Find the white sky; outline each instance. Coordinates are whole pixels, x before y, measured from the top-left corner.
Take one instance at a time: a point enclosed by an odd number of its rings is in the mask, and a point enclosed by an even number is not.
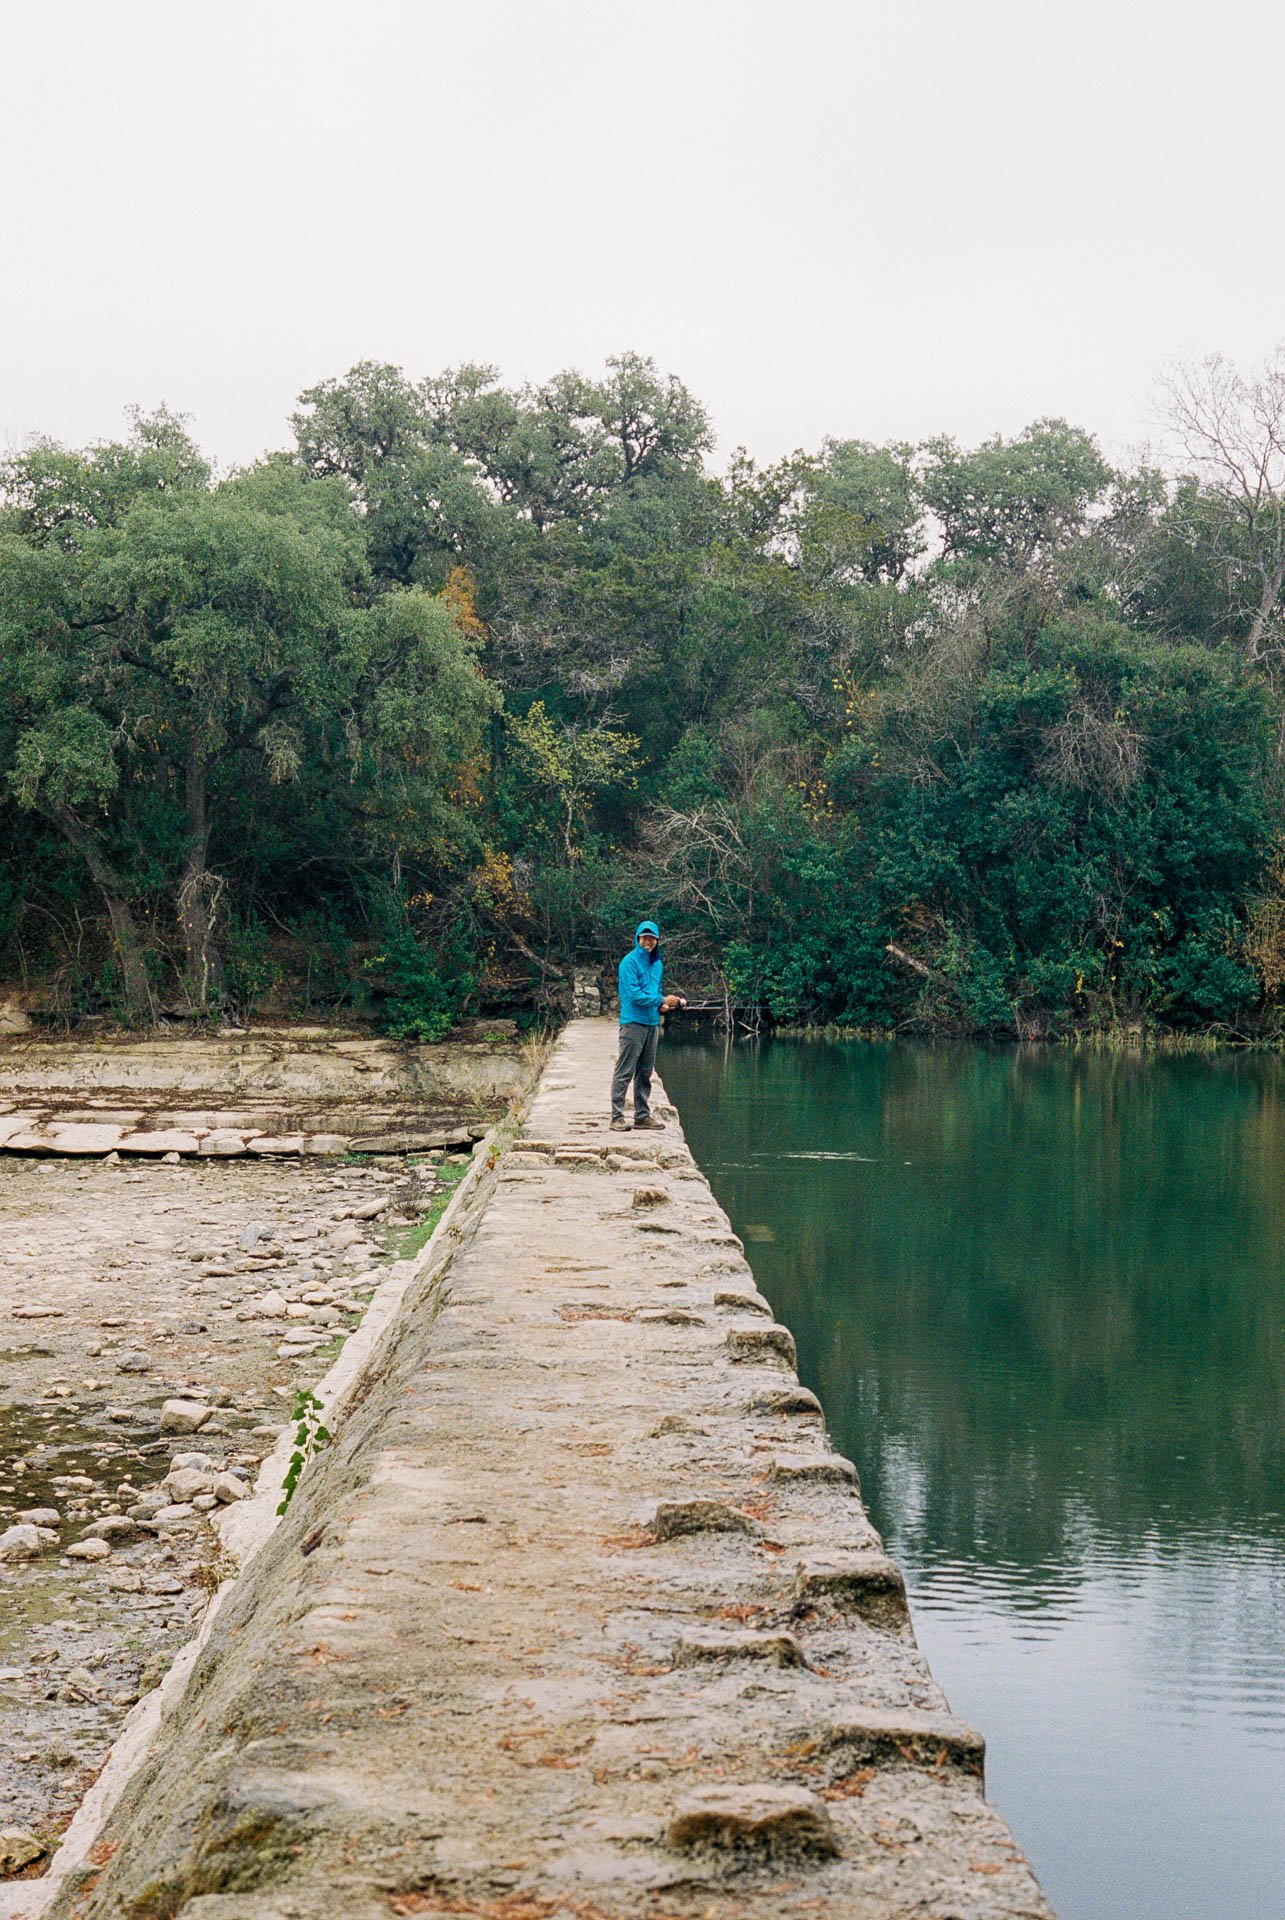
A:
[[[1216,349],[1250,362],[1285,337],[1285,258],[1280,215],[1285,168],[1285,8],[1276,0],[601,0],[116,0],[0,1],[0,445],[39,431],[76,443],[120,433],[128,402],[185,410],[202,445],[226,466],[288,441],[287,415],[299,389],[367,357],[395,361],[416,377],[466,359],[495,362],[512,382],[635,347],[682,377],[713,414],[721,457],[741,441],[763,459],[834,436],[978,439],[1054,412],[1094,430],[1116,455],[1152,434],[1155,372],[1176,353]]]

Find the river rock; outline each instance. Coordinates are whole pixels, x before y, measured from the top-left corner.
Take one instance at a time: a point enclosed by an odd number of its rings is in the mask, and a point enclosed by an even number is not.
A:
[[[66,1549],[66,1558],[81,1561],[101,1561],[110,1557],[111,1547],[106,1539],[95,1536],[76,1541]]]
[[[141,1350],[127,1350],[121,1352],[116,1359],[117,1371],[130,1374],[145,1374],[151,1370],[152,1362],[149,1354]]]
[[[150,1489],[139,1497],[127,1510],[127,1517],[136,1520],[150,1520],[155,1518],[156,1514],[170,1503],[168,1495],[156,1489]]]
[[[256,1300],[251,1302],[246,1317],[275,1318],[286,1317],[288,1304],[283,1293],[276,1289],[270,1289]]]
[[[191,1469],[206,1473],[211,1473],[219,1470],[220,1463],[213,1457],[204,1452],[188,1450],[177,1451],[171,1456],[170,1467],[171,1474],[177,1471]]]
[[[74,1667],[66,1673],[58,1693],[59,1700],[91,1702],[97,1701],[102,1695],[102,1686],[93,1673],[84,1667]]]
[[[370,1221],[376,1219],[389,1206],[389,1195],[384,1195],[376,1198],[355,1204],[350,1210],[352,1219],[356,1221]]]
[[[0,1533],[0,1562],[12,1562],[36,1558],[39,1554],[42,1546],[41,1530],[35,1524],[17,1524]]]
[[[208,1422],[212,1415],[212,1409],[201,1401],[185,1398],[166,1400],[161,1409],[160,1428],[162,1433],[179,1433],[194,1432]]]
[[[252,1222],[247,1224],[238,1238],[237,1245],[243,1252],[252,1252],[267,1235],[267,1229],[261,1222]]]
[[[250,1491],[249,1485],[231,1473],[221,1473],[215,1479],[212,1491],[221,1503],[232,1503],[248,1498]]]
[[[38,1507],[19,1512],[16,1516],[17,1522],[38,1528],[55,1528],[61,1524],[61,1516],[58,1510],[48,1507]]]
[[[13,1875],[42,1857],[47,1848],[33,1835],[24,1829],[14,1826],[0,1827],[0,1875]]]
[[[190,1502],[176,1502],[164,1506],[152,1516],[154,1525],[161,1530],[182,1529],[195,1522],[198,1517],[195,1507]]]
[[[213,1473],[196,1468],[179,1468],[170,1472],[162,1483],[162,1489],[170,1495],[171,1502],[182,1503],[193,1499],[197,1495],[214,1491],[215,1477]]]
[[[132,1540],[140,1537],[141,1530],[136,1520],[125,1515],[105,1515],[91,1522],[86,1530],[86,1538],[97,1537],[112,1543]]]

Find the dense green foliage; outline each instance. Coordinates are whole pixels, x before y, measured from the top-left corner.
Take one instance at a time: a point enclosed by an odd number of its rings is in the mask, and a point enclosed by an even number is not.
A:
[[[1031,1033],[1122,1021],[1264,1030],[1285,972],[1279,749],[1285,544],[1270,434],[1254,488],[1216,451],[1263,418],[1262,395],[1219,364],[1186,386],[1189,473],[1114,472],[1087,433],[1049,419],[975,449],[836,441],[763,469],[741,455],[712,475],[708,419],[682,383],[628,354],[596,381],[568,372],[539,389],[505,390],[490,369],[466,367],[422,383],[369,363],[301,395],[293,450],[218,481],[173,416],[137,417],[126,442],[76,453],[42,442],[7,462],[0,484],[0,971],[61,1016],[369,1007],[408,1038],[437,1038],[467,1006],[555,1000],[570,966],[611,959],[641,911],[662,915],[683,984],[766,1005],[778,1019]]]

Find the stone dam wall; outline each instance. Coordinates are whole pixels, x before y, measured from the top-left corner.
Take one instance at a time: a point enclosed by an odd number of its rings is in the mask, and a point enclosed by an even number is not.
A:
[[[49,1900],[30,1882],[31,1911],[69,1920],[365,1920],[417,1914],[496,1920],[817,1920],[1052,1920],[1011,1832],[984,1799],[982,1738],[951,1714],[914,1643],[902,1582],[863,1510],[853,1466],[832,1450],[817,1401],[797,1382],[792,1336],[776,1322],[672,1115],[666,1133],[610,1135],[604,1108],[616,1029],[604,1020],[573,1021],[552,1055],[514,1144],[486,1143],[438,1236],[342,1359],[347,1376],[327,1391],[335,1439],[306,1469],[284,1519],[274,1524],[281,1459],[266,1464],[260,1498],[235,1510],[243,1572],[226,1586],[194,1654],[105,1786],[120,1796],[100,1827],[84,1820]]]

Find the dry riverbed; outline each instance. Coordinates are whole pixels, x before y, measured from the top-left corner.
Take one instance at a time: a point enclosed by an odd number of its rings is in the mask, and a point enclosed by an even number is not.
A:
[[[0,1877],[43,1872],[52,1845],[98,1771],[129,1707],[158,1680],[195,1627],[224,1570],[209,1513],[246,1493],[301,1390],[319,1377],[365,1309],[383,1261],[414,1246],[468,1156],[463,1152],[420,1159],[145,1162],[0,1159],[0,1829],[10,1830]]]

